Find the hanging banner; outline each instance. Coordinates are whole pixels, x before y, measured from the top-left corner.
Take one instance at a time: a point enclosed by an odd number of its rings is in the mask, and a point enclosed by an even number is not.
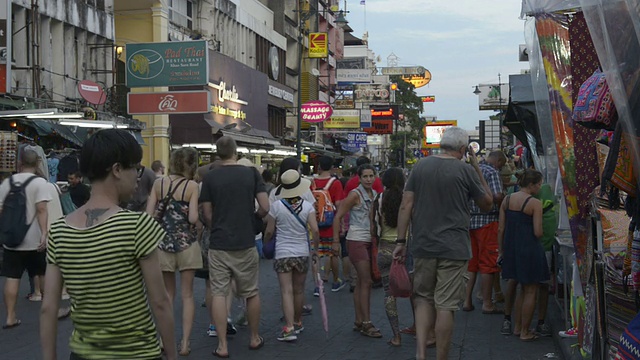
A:
[[[309,58],[326,58],[328,55],[328,37],[327,33],[321,32],[323,33],[309,33]]]
[[[12,0],[0,0],[0,94],[10,93],[12,85],[11,65],[12,53],[11,54],[12,45],[11,8],[12,4]]]
[[[181,86],[192,85],[205,85],[209,82],[208,65],[208,53],[207,42],[203,40],[196,41],[141,43],[126,44],[126,86],[131,87]]]
[[[477,89],[481,92],[478,94],[479,106],[479,110],[506,110],[509,102],[509,83],[504,83],[500,84],[479,84]]]

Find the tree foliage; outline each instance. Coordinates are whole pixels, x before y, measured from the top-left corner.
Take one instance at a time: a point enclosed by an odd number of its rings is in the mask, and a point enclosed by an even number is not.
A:
[[[423,131],[426,121],[419,116],[423,108],[421,98],[416,94],[414,85],[404,81],[400,76],[392,76],[390,80],[398,85],[398,90],[396,90],[395,103],[399,106],[400,112],[403,116],[403,120],[399,120],[394,132],[391,136],[390,150],[392,155],[391,160],[397,166],[402,166],[401,160],[396,157],[398,153],[406,150],[405,162],[413,157],[413,149],[420,148],[422,139],[424,136]],[[406,129],[406,131],[395,131],[397,129]]]

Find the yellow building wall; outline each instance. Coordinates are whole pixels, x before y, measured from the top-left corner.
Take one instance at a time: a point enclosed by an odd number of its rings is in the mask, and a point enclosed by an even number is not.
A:
[[[156,2],[152,8],[126,11],[116,11],[115,16],[115,26],[116,44],[123,47],[127,43],[160,42],[168,41],[168,16],[167,9],[162,7],[161,2]],[[170,152],[170,145],[168,132],[169,126],[169,120],[168,115],[138,115],[134,118],[146,123],[146,129],[141,132],[144,140],[142,165],[149,167],[154,160],[159,160],[168,167]],[[148,88],[132,88],[131,92],[159,92],[168,91],[168,87],[152,87]],[[121,54],[121,59],[126,59],[126,50]]]

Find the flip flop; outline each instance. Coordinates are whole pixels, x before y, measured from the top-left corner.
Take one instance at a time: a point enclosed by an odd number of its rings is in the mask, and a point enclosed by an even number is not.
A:
[[[260,336],[259,338],[260,340],[259,344],[257,346],[253,346],[249,345],[249,350],[257,350],[261,349],[264,345],[264,338]]]
[[[491,310],[484,310],[483,309],[482,314],[486,314],[490,315],[495,314],[504,314],[504,310],[503,309],[495,308]]]
[[[228,354],[220,354],[216,348],[212,353],[212,354],[214,357],[223,358],[230,358],[230,355]]]
[[[475,306],[473,305],[469,306],[471,307],[463,307],[462,310],[466,312],[470,312],[474,310],[475,310]]]
[[[401,343],[395,343],[393,342],[393,338],[389,340],[388,339],[387,344],[393,347],[401,347]]]
[[[400,329],[400,333],[404,334],[415,335],[416,333],[415,328],[408,327],[401,330]]]
[[[21,325],[21,320],[16,320],[16,322],[12,324],[6,324],[2,326],[2,329],[9,329],[17,327],[20,325]]]
[[[540,338],[536,335],[532,335],[531,337],[527,338],[520,338],[521,341],[526,342],[532,342]]]

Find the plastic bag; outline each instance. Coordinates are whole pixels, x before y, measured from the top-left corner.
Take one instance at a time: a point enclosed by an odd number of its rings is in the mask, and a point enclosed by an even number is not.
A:
[[[265,259],[269,259],[270,260],[274,258],[275,254],[275,246],[276,240],[274,236],[273,239],[267,242],[263,242],[262,252]]]
[[[404,264],[397,261],[393,261],[391,265],[389,276],[389,288],[391,295],[395,297],[406,298],[412,296],[412,285],[409,276],[408,272]]]

